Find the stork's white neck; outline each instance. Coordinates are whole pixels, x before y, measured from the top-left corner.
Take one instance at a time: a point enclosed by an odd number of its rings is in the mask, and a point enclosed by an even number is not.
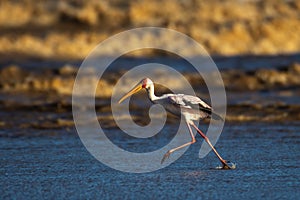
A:
[[[149,89],[147,89],[149,99],[153,102],[154,101],[158,99],[158,98],[154,93],[154,86],[155,85],[151,84]]]

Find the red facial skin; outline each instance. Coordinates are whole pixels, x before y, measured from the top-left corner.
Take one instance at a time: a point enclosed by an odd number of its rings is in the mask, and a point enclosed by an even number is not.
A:
[[[147,79],[144,79],[142,82],[142,88],[146,88],[147,83]]]

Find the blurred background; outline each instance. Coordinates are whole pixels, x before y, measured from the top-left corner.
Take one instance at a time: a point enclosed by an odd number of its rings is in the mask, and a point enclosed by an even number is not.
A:
[[[71,197],[77,193],[65,193],[58,186],[69,188],[70,191],[91,195],[94,188],[99,191],[104,187],[113,198],[115,194],[123,199],[123,194],[114,192],[119,190],[131,197],[126,183],[131,182],[137,192],[143,197],[139,190],[150,179],[154,182],[167,183],[162,188],[174,187],[178,189],[179,193],[156,192],[156,188],[150,185],[147,190],[153,195],[168,195],[185,198],[188,190],[195,194],[195,182],[213,180],[219,183],[229,183],[233,180],[240,180],[243,175],[248,174],[243,180],[257,177],[252,181],[242,184],[235,182],[232,190],[226,192],[227,184],[218,194],[205,184],[198,186],[210,194],[217,194],[208,197],[239,197],[241,190],[248,197],[265,197],[271,194],[273,198],[299,197],[299,177],[290,178],[299,173],[299,163],[295,164],[294,157],[299,156],[300,82],[300,0],[213,0],[209,1],[197,0],[167,0],[163,1],[127,0],[54,0],[50,1],[38,0],[0,0],[0,119],[1,165],[1,183],[8,183],[1,186],[3,197],[24,196],[35,196],[36,187],[50,196],[55,193],[61,197]],[[173,29],[188,35],[206,48],[220,70],[226,88],[228,103],[224,135],[217,145],[240,163],[240,167],[251,171],[246,173],[234,174],[228,182],[218,179],[217,173],[207,172],[211,178],[202,179],[200,174],[194,174],[197,180],[193,180],[181,174],[175,177],[184,177],[182,181],[172,181],[174,176],[165,170],[166,176],[160,176],[130,177],[127,181],[119,182],[117,188],[104,186],[110,183],[112,176],[128,178],[109,170],[104,166],[95,164],[88,153],[81,155],[83,148],[76,135],[72,114],[71,94],[76,74],[81,63],[97,44],[113,35],[126,30],[144,26],[155,26]],[[193,73],[182,59],[157,50],[133,52],[118,59],[98,83],[96,109],[100,123],[114,137],[126,146],[128,138],[118,135],[119,131],[111,115],[110,102],[113,87],[120,76],[132,66],[153,62],[177,66],[179,70],[191,83],[199,96],[209,103],[209,97],[203,79]],[[143,125],[149,122],[148,112],[144,105],[151,106],[144,93],[132,99],[132,119],[137,123]],[[256,173],[252,169],[266,169],[266,164],[262,160],[267,160],[270,168],[276,166],[277,171]],[[168,43],[173,43],[177,41],[164,35],[158,35],[158,40]],[[168,126],[173,132],[178,121],[171,117],[168,121]],[[76,167],[65,166],[60,163],[65,161],[65,154],[74,160],[69,163]],[[84,174],[87,169],[98,170],[100,174],[92,176]],[[133,42],[147,41],[147,37],[137,38],[133,36],[127,39]],[[262,153],[251,149],[262,150],[276,147],[286,149],[270,152],[266,150]],[[171,173],[180,168],[182,160],[168,169]],[[53,184],[49,180],[59,174],[66,175]],[[123,43],[117,43],[107,51],[114,53],[114,48],[122,48]],[[255,167],[245,155],[245,151],[256,161]],[[199,146],[189,151],[196,159]],[[98,81],[91,73],[87,81]],[[191,56],[198,56],[190,49],[185,50]],[[266,186],[258,188],[259,178]],[[192,181],[184,186],[178,182],[186,183],[186,178]],[[78,181],[77,184],[68,185],[73,179]],[[52,159],[52,164],[45,160],[45,156]],[[184,170],[193,169],[199,166],[187,167],[188,163]],[[256,139],[256,146],[252,146],[252,139]],[[77,169],[78,165],[82,169],[79,175]],[[140,80],[131,80],[133,85]],[[104,178],[109,182],[98,182]],[[29,190],[24,185],[33,186]],[[274,157],[282,158],[275,162]],[[158,93],[165,92],[158,88]],[[36,185],[29,180],[35,180]],[[88,163],[83,166],[82,161]]]
[[[300,0],[275,0],[259,1],[235,0],[223,1],[215,0],[211,1],[189,0],[144,1],[138,0],[127,1],[121,0],[103,1],[91,0],[85,1],[81,0],[51,1],[22,0],[14,1],[0,1],[0,88],[2,105],[7,109],[16,106],[31,106],[35,104],[43,108],[58,109],[64,108],[70,111],[70,98],[77,69],[83,60],[96,45],[107,38],[122,31],[138,27],[147,26],[165,27],[179,31],[188,35],[205,47],[214,60],[221,71],[228,94],[229,104],[233,108],[229,110],[228,120],[262,120],[256,113],[251,114],[254,108],[267,113],[264,119],[268,121],[280,119],[299,120],[297,100],[299,96],[300,53]],[[110,74],[105,75],[98,83],[97,97],[109,99],[117,79],[131,65],[143,64],[151,61],[172,63],[171,65],[181,65],[187,79],[201,92],[201,86],[205,86],[201,78],[188,71],[186,66],[179,60],[166,55],[159,51],[149,50],[133,52],[129,55],[125,55],[112,69]],[[73,125],[71,115],[67,120],[50,119],[56,124],[61,122],[62,126]],[[157,40],[172,44],[175,40],[165,35],[158,35]],[[0,117],[0,125],[16,127],[15,122],[6,121],[6,117]],[[249,105],[249,112],[234,112],[239,105]],[[134,34],[130,39],[133,43],[147,41],[147,36],[137,39]],[[117,43],[106,51],[114,53],[114,48],[122,48],[123,44]],[[192,49],[186,49],[186,53],[191,56],[196,56]],[[267,112],[266,106],[272,107],[271,113]],[[209,97],[202,93],[202,97],[209,101]],[[279,105],[282,110],[277,113]],[[35,126],[42,126],[39,122]],[[35,123],[30,120],[29,124]]]
[[[41,1],[21,0],[1,1],[0,16],[1,38],[0,43],[1,47],[0,54],[7,56],[16,55],[52,59],[83,59],[98,43],[116,33],[132,28],[144,26],[156,26],[169,28],[177,30],[190,36],[204,46],[211,54],[226,55],[247,55],[251,54],[258,55],[290,54],[299,52],[300,48],[299,25],[299,18],[300,2],[296,0],[269,0],[265,1],[257,0],[202,1],[196,0],[180,1],[182,0],[150,1],[133,0],[129,1],[118,0],[106,1],[89,0]]]

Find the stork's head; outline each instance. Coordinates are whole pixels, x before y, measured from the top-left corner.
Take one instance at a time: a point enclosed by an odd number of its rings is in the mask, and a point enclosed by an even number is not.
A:
[[[140,83],[142,84],[142,88],[144,88],[148,90],[148,88],[149,90],[151,86],[154,85],[151,79],[147,78],[143,78],[145,79],[142,79]]]
[[[136,93],[142,89],[145,88],[143,89],[149,90],[151,86],[153,86],[154,85],[151,79],[147,78],[142,79],[133,89],[132,89],[120,99],[118,103],[120,103],[130,96]]]

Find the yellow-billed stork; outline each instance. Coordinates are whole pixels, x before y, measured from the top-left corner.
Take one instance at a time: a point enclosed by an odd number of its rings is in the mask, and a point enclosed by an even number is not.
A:
[[[191,138],[191,141],[168,151],[162,158],[161,163],[163,163],[173,152],[196,142],[196,140],[192,131],[191,126],[195,128],[195,129],[208,144],[219,159],[223,165],[223,169],[235,169],[235,164],[229,161],[224,160],[217,151],[211,143],[208,137],[195,125],[193,121],[197,120],[201,120],[205,118],[211,118],[215,120],[223,120],[223,118],[213,111],[211,107],[198,97],[189,95],[181,94],[165,94],[159,97],[155,95],[154,90],[154,83],[148,78],[144,78],[132,89],[119,100],[119,104],[120,103],[130,96],[136,93],[142,89],[146,89],[149,98],[152,103],[161,105],[169,112],[173,114],[178,117],[183,116],[185,120],[189,130]]]

